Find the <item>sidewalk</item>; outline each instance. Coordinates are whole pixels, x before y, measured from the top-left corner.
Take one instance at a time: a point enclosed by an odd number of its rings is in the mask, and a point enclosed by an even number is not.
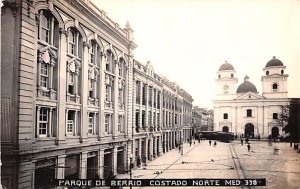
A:
[[[162,172],[173,164],[178,161],[188,152],[199,145],[198,140],[196,143],[191,145],[187,143],[184,143],[183,148],[183,155],[181,155],[181,153],[178,148],[171,150],[159,157],[151,161],[148,161],[147,166],[135,167],[137,168],[132,169],[132,179],[151,179],[156,177]],[[128,174],[119,174],[115,177],[118,179],[129,179],[130,176],[128,172]],[[201,143],[203,142],[202,140]]]

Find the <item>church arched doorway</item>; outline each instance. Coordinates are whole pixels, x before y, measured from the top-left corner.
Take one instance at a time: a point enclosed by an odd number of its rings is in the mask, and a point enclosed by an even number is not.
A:
[[[271,131],[272,135],[273,139],[274,138],[278,137],[279,133],[279,131],[278,127],[273,127]]]
[[[223,132],[229,132],[229,128],[226,126],[225,125],[222,129]]]
[[[246,138],[254,138],[254,125],[250,123],[248,123],[245,125],[245,129],[244,134]]]

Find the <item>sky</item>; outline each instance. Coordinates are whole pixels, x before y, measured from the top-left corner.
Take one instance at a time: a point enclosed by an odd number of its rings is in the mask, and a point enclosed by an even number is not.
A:
[[[134,31],[134,41],[138,46],[134,51],[134,58],[145,64],[148,60],[152,63],[155,73],[162,75],[175,82],[183,89],[193,96],[193,105],[206,108],[213,108],[213,100],[215,93],[215,81],[219,67],[227,60],[235,68],[238,79],[238,85],[243,82],[245,75],[248,75],[260,94],[262,94],[261,76],[264,74],[263,69],[268,61],[274,56],[283,62],[286,67],[285,73],[289,74],[288,81],[288,97],[300,97],[300,0],[171,0],[91,0],[98,8],[105,11],[108,16],[124,28],[127,20]]]

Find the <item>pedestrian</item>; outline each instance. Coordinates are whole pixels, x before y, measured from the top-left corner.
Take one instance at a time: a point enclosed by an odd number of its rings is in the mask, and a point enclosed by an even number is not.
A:
[[[258,140],[260,140],[260,134],[258,134]]]
[[[181,151],[181,145],[179,145],[179,154]]]
[[[137,166],[140,167],[141,165],[141,157],[139,155],[137,158]]]
[[[247,149],[248,147],[248,152],[250,152],[251,147],[249,143],[248,142]]]
[[[209,144],[211,147],[211,140],[209,140]]]
[[[200,138],[198,138],[198,143],[200,143]]]
[[[190,142],[190,147],[192,143],[192,140],[190,140],[189,144]]]
[[[241,146],[243,146],[243,139],[241,137]]]
[[[193,143],[194,143],[195,146],[195,139]]]
[[[215,148],[217,144],[217,143],[215,140],[214,145]]]

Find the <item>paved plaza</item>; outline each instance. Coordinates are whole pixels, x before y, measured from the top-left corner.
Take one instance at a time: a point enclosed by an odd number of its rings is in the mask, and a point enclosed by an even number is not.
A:
[[[288,143],[269,143],[266,141],[249,141],[251,148],[249,152],[246,144],[242,145],[238,140],[230,143],[224,143],[217,141],[217,145],[213,146],[213,140],[211,147],[207,140],[190,145],[185,142],[182,156],[178,149],[175,149],[148,163],[147,166],[143,166],[132,170],[132,178],[135,179],[172,178],[176,179],[199,178],[213,178],[240,179],[249,178],[247,179],[262,178],[266,178],[267,186],[258,186],[254,188],[291,189],[300,189],[300,155],[290,147]],[[129,174],[124,174],[122,175],[118,175],[117,178],[129,178]],[[274,148],[275,146],[279,148],[278,154],[274,154]],[[242,188],[240,187],[220,187],[224,189],[227,188]],[[198,187],[201,188],[216,188],[211,186],[212,187]],[[145,188],[156,188],[154,187],[142,187]],[[187,188],[198,188],[196,187],[184,187]],[[164,187],[168,189],[173,187]]]

